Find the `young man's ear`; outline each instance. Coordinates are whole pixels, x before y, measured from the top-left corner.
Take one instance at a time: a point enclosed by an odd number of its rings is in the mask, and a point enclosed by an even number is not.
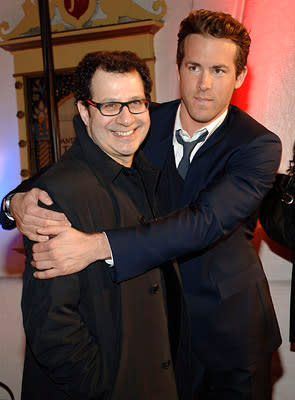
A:
[[[77,103],[77,107],[80,115],[86,127],[88,127],[89,123],[89,109],[85,106],[81,100],[80,99]]]
[[[245,66],[241,73],[237,76],[236,80],[235,89],[237,89],[241,87],[244,81],[247,74],[247,70],[248,71],[246,66]]]

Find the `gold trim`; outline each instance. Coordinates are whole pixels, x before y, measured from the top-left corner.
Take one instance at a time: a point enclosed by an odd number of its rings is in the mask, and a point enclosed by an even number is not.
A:
[[[31,30],[36,30],[36,29],[40,30],[39,12],[38,5],[31,2],[31,0],[25,0],[22,6],[24,15],[23,19],[19,23],[11,32],[5,33],[3,32],[9,30],[9,26],[8,22],[4,21],[0,23],[0,37],[4,40],[8,40],[12,38],[18,37],[23,35]],[[54,14],[54,0],[49,0],[49,8],[50,18],[52,18]]]
[[[54,16],[56,6],[62,19],[60,23],[51,25],[52,32],[58,32],[65,31],[70,32],[76,29],[80,29],[89,21],[92,27],[118,24],[121,18],[128,18],[132,20],[141,21],[152,20],[157,21],[161,20],[167,11],[166,0],[154,0],[152,7],[157,13],[151,12],[131,0],[100,0],[100,8],[106,16],[105,18],[99,18],[91,20],[97,7],[96,0],[90,0],[87,8],[83,14],[78,18],[71,15],[65,7],[65,0],[49,0],[49,11],[51,21]],[[39,13],[37,1],[34,3],[30,0],[25,0],[22,6],[24,13],[24,17],[11,32],[6,33],[10,28],[7,21],[0,22],[0,38],[7,40],[23,37],[33,36],[40,31]],[[75,0],[69,0],[71,3],[70,10],[75,8]],[[73,29],[69,29],[65,24],[73,25]]]
[[[100,0],[100,7],[106,16],[105,20],[102,18],[92,21],[92,26],[105,25],[117,24],[120,17],[127,17],[136,20],[146,20],[148,19],[159,20],[166,14],[167,8],[165,0],[154,0],[152,8],[156,11],[160,10],[160,13],[153,13],[147,10],[140,5],[135,3],[131,0]]]
[[[89,41],[95,40],[110,39],[120,37],[133,36],[145,34],[149,33],[154,34],[163,27],[163,23],[159,21],[150,20],[146,21],[134,22],[107,26],[88,28],[78,30],[53,33],[52,36],[52,42],[53,46],[66,44],[69,43]],[[11,39],[6,41],[0,41],[0,47],[8,51],[12,52],[17,50],[21,50],[37,48],[41,48],[41,39],[40,34],[36,36],[19,38],[15,39]]]

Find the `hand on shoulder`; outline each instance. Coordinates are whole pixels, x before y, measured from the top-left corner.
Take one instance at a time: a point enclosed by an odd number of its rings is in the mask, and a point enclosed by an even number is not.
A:
[[[38,188],[34,188],[29,191],[22,193],[15,193],[11,199],[10,206],[10,213],[15,220],[16,226],[23,235],[27,236],[30,240],[38,242],[48,240],[48,236],[38,233],[37,230],[40,227],[44,227],[54,225],[71,225],[64,214],[43,208],[38,205],[38,200],[47,205],[51,205],[53,203],[49,195],[44,191]]]

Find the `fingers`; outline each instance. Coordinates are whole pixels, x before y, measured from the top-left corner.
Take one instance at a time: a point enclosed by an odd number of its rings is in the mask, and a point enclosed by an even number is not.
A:
[[[23,204],[24,206],[24,201],[26,194],[27,193],[16,193],[12,196],[10,204],[10,213],[15,220],[17,221],[19,214],[22,214]]]
[[[62,276],[61,271],[57,269],[53,268],[51,269],[50,269],[42,271],[35,271],[33,275],[35,278],[40,279],[48,279],[53,278],[58,276]]]
[[[36,242],[40,242],[45,241],[49,239],[49,236],[45,236],[37,232],[36,225],[34,224],[32,225],[21,222],[23,221],[16,220],[16,226],[19,231],[24,235],[31,240]]]
[[[54,267],[62,270],[66,268],[69,270],[71,262],[73,252],[77,246],[72,244],[70,237],[68,240],[65,234],[73,232],[73,228],[60,226],[52,226],[45,229],[46,233],[43,234],[53,238],[49,240],[40,242],[33,245],[32,249],[34,264],[32,265],[39,269],[45,269]]]
[[[25,215],[22,220],[18,219],[16,221],[16,225],[20,232],[31,240],[37,242],[43,242],[49,239],[50,233],[46,233],[46,229],[44,232],[39,232],[38,230],[40,226],[46,228],[47,225],[61,223],[62,226],[68,226],[68,222],[64,221],[64,222],[53,221],[44,219],[40,219],[39,217]]]
[[[48,225],[43,227],[39,227],[37,228],[37,232],[39,235],[54,236],[68,231],[70,227],[70,224],[63,224],[59,225],[55,224],[50,225],[51,224]],[[35,251],[39,251],[38,246],[37,247],[38,250]]]
[[[65,225],[70,225],[70,223],[66,217],[63,213],[50,210],[42,208],[38,206],[31,208],[31,214],[35,213],[36,214],[37,212],[38,218],[45,220],[46,221],[41,221],[38,223],[42,226],[46,226],[52,224],[56,224],[56,222],[60,222],[60,224]]]
[[[43,234],[49,236],[53,236],[53,238],[47,241],[34,244],[32,248],[33,257],[32,266],[36,268],[37,270],[34,276],[40,279],[46,279],[51,277],[71,274],[80,271],[98,259],[96,252],[98,239],[97,236],[105,236],[102,234],[90,234],[81,232],[69,226],[60,226],[56,225],[40,229]]]
[[[50,205],[53,203],[50,197],[46,192],[41,190],[37,188],[35,188],[26,193],[17,193],[12,197],[11,202],[11,211],[13,216],[17,221],[18,219],[24,224],[34,224],[42,226],[54,223],[54,221],[58,221],[69,224],[69,222],[66,217],[65,214],[43,208],[38,205],[39,200],[45,204]]]
[[[39,200],[43,203],[49,206],[53,204],[53,202],[51,198],[46,191],[45,191],[38,189],[32,189],[37,191],[38,192],[34,195],[37,195],[38,200]]]
[[[29,200],[31,205],[27,207],[29,212],[29,207],[31,207],[30,209],[32,214],[37,212],[38,217],[40,218],[47,219],[46,225],[49,224],[49,225],[54,223],[54,221],[67,222],[69,223],[64,213],[54,211],[45,209],[38,206],[37,204],[38,200],[47,205],[52,205],[53,203],[52,199],[51,198],[48,194],[47,192],[37,188],[33,188],[30,193],[29,191],[28,194],[28,198],[31,197],[34,199],[34,203]]]
[[[61,275],[64,275],[69,268],[64,267],[59,264],[54,260],[48,260],[48,258],[47,258],[41,257],[41,260],[38,256],[36,261],[34,257],[34,261],[31,262],[32,266],[38,270],[45,270],[49,269],[54,268],[57,270],[59,270]]]
[[[64,213],[49,210],[41,207],[34,203],[30,202],[25,207],[23,213],[24,214],[23,219],[24,223],[32,222],[39,226],[46,226],[51,224],[55,224],[58,222],[63,225],[70,225],[70,224]]]
[[[55,259],[59,252],[58,249],[58,243],[59,239],[54,237],[52,239],[34,244],[32,248],[33,255],[33,259],[36,261],[50,260],[51,259],[55,260]],[[49,233],[48,232],[48,236],[53,234]]]
[[[46,192],[37,188],[35,188],[26,193],[16,193],[11,200],[11,213],[15,220],[16,225],[20,232],[31,240],[38,242],[43,242],[49,239],[49,234],[38,232],[39,227],[45,227],[54,225],[69,226],[71,225],[64,214],[43,208],[38,206],[38,202],[39,200],[48,205],[52,204],[52,200]]]
[[[24,235],[30,240],[36,242],[45,242],[49,240],[49,236],[39,235],[38,233],[30,232],[26,232]]]
[[[62,228],[68,227],[72,225],[66,220],[61,221],[57,221],[42,219],[35,217],[31,216],[29,217],[24,217],[24,221],[16,221],[16,225],[20,232],[31,240],[37,242],[43,242],[48,240],[50,235],[57,234],[51,232],[60,232],[55,229],[50,229],[58,226]]]

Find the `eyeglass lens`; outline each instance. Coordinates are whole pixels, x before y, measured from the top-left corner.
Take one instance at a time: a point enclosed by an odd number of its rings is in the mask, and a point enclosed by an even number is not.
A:
[[[145,112],[148,106],[146,101],[144,100],[133,100],[135,101],[125,102],[127,103],[114,102],[104,103],[100,105],[100,110],[103,114],[108,115],[114,115],[119,114],[124,106],[125,105],[127,106],[130,112],[135,114]]]

